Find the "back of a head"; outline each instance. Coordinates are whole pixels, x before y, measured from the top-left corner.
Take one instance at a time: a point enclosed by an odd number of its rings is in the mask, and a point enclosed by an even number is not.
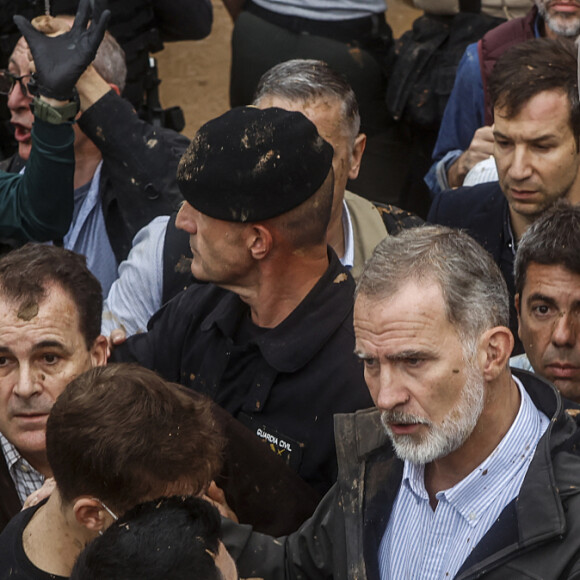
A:
[[[71,574],[71,580],[192,580],[221,580],[222,576],[214,559],[218,553],[221,536],[221,522],[217,510],[207,502],[199,498],[189,497],[170,497],[143,503],[133,508],[105,531],[103,535],[92,541],[79,557]]]
[[[89,349],[100,333],[102,310],[102,289],[100,283],[89,270],[84,256],[60,247],[28,243],[0,258],[0,296],[20,303],[22,310],[34,311],[46,296],[47,288],[52,282],[58,284],[68,293],[78,309],[81,332]]]
[[[514,266],[516,292],[521,295],[526,279],[526,273],[531,262],[544,265],[563,266],[572,273],[580,275],[580,206],[572,205],[564,200],[559,200],[528,228],[522,237],[518,246]]]
[[[411,281],[428,283],[434,281],[441,287],[448,320],[456,326],[458,334],[467,341],[473,342],[487,329],[497,326],[509,326],[509,297],[507,287],[501,272],[487,251],[466,233],[442,226],[424,226],[403,231],[396,236],[389,236],[380,243],[367,263],[357,285],[356,294],[377,300],[387,299]]]
[[[223,440],[213,417],[209,401],[203,397],[188,394],[181,387],[166,382],[153,372],[133,364],[116,364],[91,369],[71,382],[53,406],[47,423],[46,436],[47,455],[62,499],[66,504],[83,495],[90,495],[103,501],[116,513],[123,513],[138,502],[173,493],[197,494],[206,488],[219,471]]]
[[[535,38],[515,45],[505,52],[498,60],[489,78],[488,89],[492,107],[502,109],[502,113],[509,119],[517,115],[528,101],[543,91],[560,91],[568,97],[571,109],[571,126],[576,137],[580,134],[580,107],[578,91],[577,62],[577,50],[573,41],[565,39]]]
[[[333,182],[332,165],[333,149],[318,133],[316,126],[301,113],[274,107],[270,108],[240,107],[231,110],[201,127],[179,163],[177,178],[180,189],[187,202],[202,214],[218,220],[240,223],[254,223],[275,220],[288,230],[289,241],[302,245],[306,242],[324,243],[332,206]]]
[[[324,61],[309,59],[293,59],[276,65],[263,74],[258,84],[253,101],[254,105],[259,106],[261,101],[266,97],[277,97],[292,102],[310,104],[319,101],[335,100],[342,103],[342,111],[344,126],[354,141],[360,130],[360,115],[355,93],[344,77],[335,71]]]

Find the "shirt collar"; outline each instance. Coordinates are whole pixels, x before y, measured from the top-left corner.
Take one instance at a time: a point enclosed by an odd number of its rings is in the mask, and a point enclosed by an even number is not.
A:
[[[541,434],[542,424],[539,413],[519,379],[511,375],[519,388],[521,402],[517,416],[506,434],[495,449],[482,463],[465,478],[450,489],[439,492],[435,495],[439,501],[446,501],[456,509],[470,526],[474,527],[489,505],[501,491],[505,482],[516,476],[517,472],[528,464],[527,460],[534,452]],[[405,461],[403,473],[403,482],[418,499],[428,501],[428,496],[424,482],[424,465],[418,465]]]
[[[505,246],[506,246],[514,257],[516,253],[517,249],[517,245],[516,240],[514,236],[511,221],[511,217],[509,203],[508,205],[507,200],[504,209],[504,219],[503,221]]]
[[[12,475],[17,467],[22,466],[24,471],[30,472],[34,473],[43,478],[42,474],[35,469],[19,452],[15,446],[0,432],[0,445],[9,471]]]
[[[343,200],[342,222],[344,237],[344,254],[340,261],[344,267],[350,270],[354,264],[354,232],[350,213],[346,201]]]
[[[314,357],[349,316],[352,318],[354,286],[354,281],[341,264],[332,248],[328,247],[329,267],[309,293],[287,318],[278,325],[259,337],[255,341],[265,360],[279,372],[295,372],[303,367]],[[231,339],[234,335],[240,318],[249,308],[235,293],[224,291],[226,295],[216,308],[204,320],[201,325],[201,331],[208,331],[214,327],[218,328],[222,334]],[[352,319],[350,325],[352,330]]]

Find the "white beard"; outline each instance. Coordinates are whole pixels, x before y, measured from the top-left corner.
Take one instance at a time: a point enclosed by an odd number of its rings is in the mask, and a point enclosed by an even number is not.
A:
[[[559,13],[552,15],[548,13],[547,6],[551,2],[548,0],[535,0],[536,5],[540,14],[549,28],[557,35],[570,38],[576,38],[580,33],[580,17],[573,14]]]
[[[471,360],[466,364],[466,378],[464,387],[456,406],[452,408],[439,424],[435,424],[424,418],[397,411],[383,411],[381,415],[381,422],[392,442],[396,455],[401,459],[417,464],[426,464],[451,453],[463,445],[475,428],[483,410],[485,393],[483,377]],[[420,423],[427,426],[427,433],[418,440],[416,436],[410,434],[406,435],[394,434],[390,428],[388,423]]]

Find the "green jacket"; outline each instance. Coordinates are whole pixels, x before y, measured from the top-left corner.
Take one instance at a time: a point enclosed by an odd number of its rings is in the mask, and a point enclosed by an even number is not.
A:
[[[72,124],[53,125],[36,118],[32,130],[32,149],[25,173],[21,175],[0,171],[0,238],[14,238],[20,241],[47,241],[63,237],[69,229],[73,212],[74,157],[74,136]]]

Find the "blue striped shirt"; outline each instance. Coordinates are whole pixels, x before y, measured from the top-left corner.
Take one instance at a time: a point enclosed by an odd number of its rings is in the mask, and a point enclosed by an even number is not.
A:
[[[382,539],[378,554],[381,580],[427,579],[449,579],[454,577],[470,553],[496,520],[505,506],[517,496],[539,440],[549,425],[549,419],[535,407],[519,380],[513,377],[519,388],[521,396],[520,409],[511,427],[494,451],[468,476],[451,488],[437,493],[438,504],[435,510],[430,507],[428,495],[424,483],[424,466],[405,462],[402,481],[387,528]]]

